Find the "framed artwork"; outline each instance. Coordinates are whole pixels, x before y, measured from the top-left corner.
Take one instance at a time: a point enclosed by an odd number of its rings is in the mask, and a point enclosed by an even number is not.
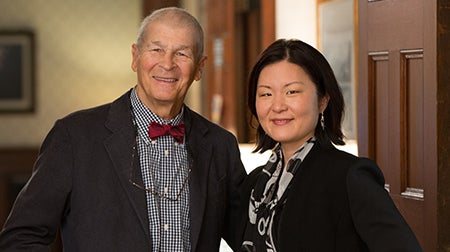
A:
[[[34,111],[34,39],[34,34],[30,31],[0,31],[0,113],[30,112]]]
[[[348,139],[356,139],[356,131],[357,127],[356,122],[356,65],[356,33],[357,29],[355,20],[355,12],[356,0],[317,0],[318,34],[318,48],[326,58],[332,67],[343,94],[345,102],[345,115],[343,123],[343,129],[344,133]]]

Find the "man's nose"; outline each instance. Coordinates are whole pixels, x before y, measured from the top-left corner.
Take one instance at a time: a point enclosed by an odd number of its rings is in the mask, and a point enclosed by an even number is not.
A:
[[[161,59],[160,62],[160,66],[167,70],[173,69],[175,65],[174,56],[174,55],[170,53],[165,53]]]

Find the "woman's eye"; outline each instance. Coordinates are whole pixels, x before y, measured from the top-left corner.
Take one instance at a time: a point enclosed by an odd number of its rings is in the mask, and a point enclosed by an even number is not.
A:
[[[286,94],[295,94],[300,92],[297,90],[290,90],[286,92],[288,93]]]
[[[262,97],[267,97],[272,95],[269,93],[260,93],[259,96]]]

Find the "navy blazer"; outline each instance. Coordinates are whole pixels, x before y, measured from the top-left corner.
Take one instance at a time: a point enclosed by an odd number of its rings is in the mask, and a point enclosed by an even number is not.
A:
[[[131,117],[130,92],[128,92],[110,104],[74,113],[56,122],[43,143],[31,178],[19,195],[0,235],[0,251],[48,251],[48,245],[53,242],[60,227],[64,250],[68,252],[109,251],[151,251],[151,242],[145,192],[131,185],[129,181],[132,148],[135,135]],[[236,138],[229,132],[205,119],[186,107],[184,111],[184,120],[186,128],[186,141],[193,160],[189,182],[190,196],[190,230],[192,251],[206,252],[218,251],[221,236],[235,249],[237,245],[236,220],[241,199],[238,188],[245,178],[246,173],[241,161]],[[139,163],[136,159],[135,170],[140,171]],[[138,171],[135,176],[142,180]]]
[[[374,162],[365,158],[360,158],[337,149],[330,144],[323,145],[316,142],[294,176],[287,200],[279,215],[279,224],[277,228],[278,246],[278,252],[304,251],[309,252],[326,252],[337,251],[342,252],[365,251],[400,251],[404,252],[421,251],[420,245],[412,231],[394,204],[389,194],[384,188],[384,178],[382,172]],[[245,216],[248,217],[248,202],[251,191],[262,168],[260,167],[250,173],[244,185]]]

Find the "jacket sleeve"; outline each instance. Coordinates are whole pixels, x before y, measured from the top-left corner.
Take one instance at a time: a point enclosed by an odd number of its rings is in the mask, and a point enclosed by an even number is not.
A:
[[[384,188],[384,178],[382,172],[374,162],[368,159],[360,158],[350,169],[347,178],[347,187],[351,214],[357,231],[360,236],[368,247],[370,251],[394,251],[413,252],[422,250],[414,234],[403,217],[396,207],[389,194]]]
[[[48,251],[51,244],[54,240],[65,210],[66,204],[66,200],[70,191],[71,183],[70,176],[71,156],[71,147],[65,130],[57,123],[47,137],[41,148],[39,156],[33,168],[32,176],[17,197],[12,210],[0,234],[0,251]]]

